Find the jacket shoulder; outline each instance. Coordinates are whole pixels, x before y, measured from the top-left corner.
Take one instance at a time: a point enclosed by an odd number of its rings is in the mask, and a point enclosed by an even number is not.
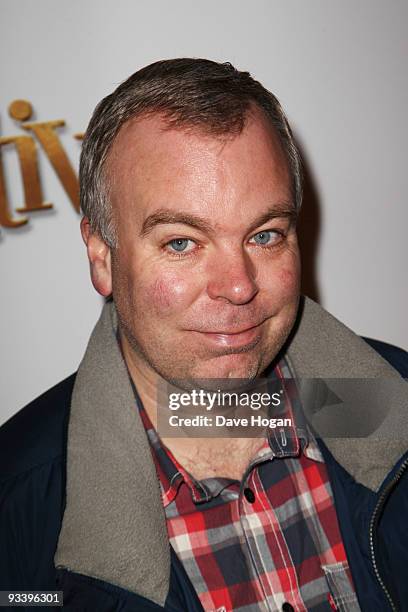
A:
[[[363,337],[363,340],[368,344],[388,362],[393,367],[398,371],[403,378],[408,378],[408,352],[397,346],[372,338]]]
[[[19,411],[0,427],[0,481],[16,476],[33,468],[53,460],[64,453],[65,433],[76,372],[41,395]]]

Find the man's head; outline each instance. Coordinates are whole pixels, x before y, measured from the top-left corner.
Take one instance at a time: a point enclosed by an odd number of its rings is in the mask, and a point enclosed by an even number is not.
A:
[[[182,59],[159,62],[140,70],[98,105],[88,128],[81,158],[81,205],[86,218],[82,224],[95,287],[103,296],[112,293],[119,315],[122,338],[138,364],[167,380],[220,377],[256,377],[268,366],[285,341],[294,322],[299,296],[299,259],[294,221],[301,201],[301,178],[299,157],[288,126],[277,99],[246,73],[238,72],[230,64],[219,64],[205,60]]]

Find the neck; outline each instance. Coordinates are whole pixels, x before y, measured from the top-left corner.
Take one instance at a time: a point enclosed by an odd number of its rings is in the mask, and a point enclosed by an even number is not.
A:
[[[213,477],[225,477],[240,480],[247,467],[250,460],[263,444],[264,438],[230,438],[227,434],[223,437],[209,438],[202,437],[196,438],[189,437],[187,431],[184,437],[163,437],[162,441],[181,465],[192,475],[197,479]],[[152,424],[157,432],[158,390],[160,384],[165,382],[161,376],[151,368],[149,364],[139,355],[135,352],[124,334],[120,333],[120,342],[124,358],[130,375],[136,388],[145,410]]]

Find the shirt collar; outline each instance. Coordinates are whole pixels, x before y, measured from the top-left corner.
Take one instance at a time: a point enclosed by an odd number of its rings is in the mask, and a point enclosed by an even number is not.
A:
[[[263,444],[249,464],[248,469],[252,469],[259,463],[277,458],[297,457],[301,452],[307,457],[315,461],[323,462],[323,458],[313,434],[308,427],[303,413],[297,391],[296,382],[288,364],[285,359],[281,359],[269,376],[271,383],[281,382],[284,390],[285,400],[282,404],[283,408],[282,416],[290,419],[292,425],[283,427],[270,428]],[[168,506],[176,497],[180,487],[183,482],[189,487],[193,501],[197,504],[207,502],[218,495],[234,481],[226,478],[211,478],[200,480],[196,479],[184,469],[171,452],[162,442],[145,409],[135,386],[132,381],[133,388],[139,412],[151,446],[152,453],[159,479],[164,507]]]
[[[272,430],[269,436],[269,442],[274,452],[276,457],[298,456],[301,451],[308,458],[323,463],[324,460],[314,435],[306,420],[302,406],[295,375],[288,362],[285,358],[282,358],[276,366],[271,375],[271,379],[280,380],[285,394],[284,410],[290,414],[292,427],[286,427],[283,432],[278,430]]]

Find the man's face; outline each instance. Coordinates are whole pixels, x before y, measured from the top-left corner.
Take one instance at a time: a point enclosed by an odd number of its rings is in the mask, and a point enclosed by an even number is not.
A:
[[[124,125],[115,141],[107,162],[107,171],[111,184],[111,200],[117,227],[118,247],[112,251],[112,274],[113,296],[118,311],[123,339],[131,350],[135,362],[167,380],[214,378],[254,378],[267,367],[284,343],[293,324],[298,306],[300,269],[291,181],[287,162],[278,138],[259,111],[254,111],[241,134],[224,139],[178,130],[163,129],[166,125],[159,116],[141,119]]]

